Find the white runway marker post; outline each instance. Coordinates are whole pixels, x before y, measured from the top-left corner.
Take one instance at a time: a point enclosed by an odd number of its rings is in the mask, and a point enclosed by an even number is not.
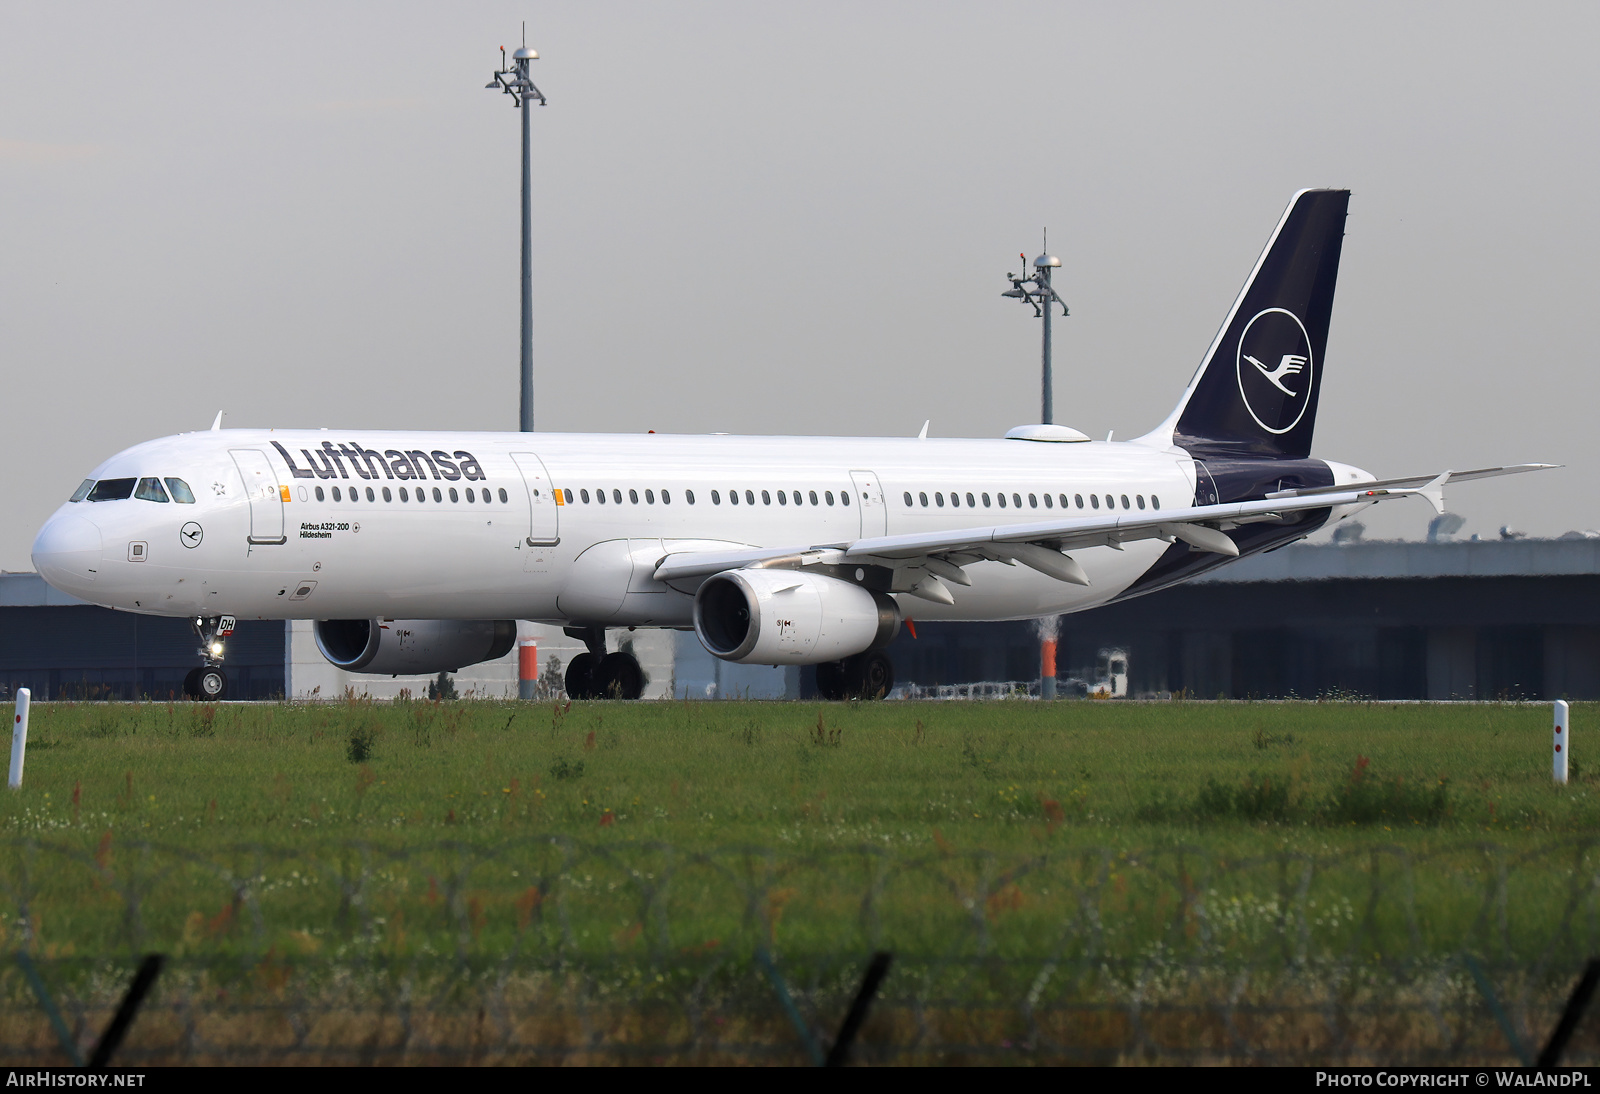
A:
[[[1553,780],[1558,785],[1566,785],[1568,781],[1571,730],[1569,718],[1569,704],[1565,701],[1557,700],[1554,705],[1553,756]]]
[[[30,688],[18,688],[17,693],[8,786],[13,789],[20,788],[22,781],[31,696]]]

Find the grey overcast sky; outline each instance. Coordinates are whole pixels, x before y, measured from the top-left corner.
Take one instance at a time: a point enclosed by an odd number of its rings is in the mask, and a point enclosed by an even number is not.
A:
[[[1099,437],[1143,433],[1170,410],[1293,190],[1325,184],[1354,190],[1317,431],[1317,453],[1390,475],[1522,461],[1564,462],[1568,469],[1452,491],[1470,533],[1509,523],[1539,535],[1600,526],[1595,487],[1597,212],[1600,6],[1590,3],[903,3],[45,4],[0,4],[0,354],[5,412],[0,444],[0,568],[28,569],[32,534],[94,463],[139,440],[207,426],[220,408],[231,426],[514,429],[517,419],[518,126],[509,101],[482,86],[526,18],[548,107],[534,111],[537,422],[541,430],[865,434],[992,436],[1037,417],[1037,320],[998,293],[1047,224],[1072,316],[1057,325],[1057,419]],[[1428,510],[1406,502],[1369,521],[1369,535],[1421,537]]]

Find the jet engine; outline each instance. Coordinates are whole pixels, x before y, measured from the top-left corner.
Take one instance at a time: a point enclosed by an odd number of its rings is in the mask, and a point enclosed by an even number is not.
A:
[[[694,621],[697,636],[710,653],[727,661],[755,664],[815,664],[834,661],[887,645],[897,635],[902,617],[894,599],[830,576],[780,569],[742,569],[726,571],[704,580],[695,596]]]
[[[433,675],[505,656],[516,644],[517,628],[514,620],[407,620],[347,619],[317,621],[313,627],[319,650],[328,661],[345,671],[387,675]]]

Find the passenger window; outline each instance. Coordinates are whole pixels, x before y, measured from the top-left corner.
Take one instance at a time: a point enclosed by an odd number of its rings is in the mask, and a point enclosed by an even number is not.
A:
[[[685,499],[688,505],[692,505],[696,504],[696,501],[694,493],[692,489],[685,489]]]
[[[1043,495],[1043,497],[1045,508],[1049,509],[1053,507],[1053,501],[1052,496],[1047,493]]]
[[[943,492],[935,492],[934,498],[937,507],[944,507],[945,502]]]
[[[805,504],[800,490],[792,490],[791,492],[792,502],[797,506]]]
[[[448,493],[451,503],[459,503],[459,498],[458,493],[455,487],[448,488]],[[367,489],[370,495],[370,488]]]
[[[1105,504],[1108,509],[1115,508],[1115,500],[1113,496],[1108,494],[1109,495],[1105,495]]]
[[[777,491],[777,500],[780,505],[785,505],[787,504],[785,491],[781,489]]]
[[[1022,503],[1020,495],[1016,493],[1013,493],[1012,497],[1015,508],[1020,508]]]
[[[771,498],[769,492],[766,490],[762,490],[761,495],[762,501],[764,505],[771,505]]]
[[[168,477],[164,480],[173,501],[180,504],[195,504],[195,498],[187,483],[180,478]]]
[[[645,496],[647,504],[655,504],[655,499],[654,494],[652,489],[648,488],[645,491]]]
[[[1143,495],[1136,495],[1135,499],[1138,508],[1141,510],[1145,509],[1145,500]]]
[[[966,503],[968,507],[976,507],[973,493],[967,492],[965,496],[966,498]],[[986,500],[984,504],[988,504]]]
[[[314,494],[317,501],[321,502],[325,501],[324,489],[320,486],[314,487]],[[405,491],[403,487],[401,491],[402,500],[406,500]]]
[[[751,505],[755,504],[753,491],[747,489],[744,493],[746,503]]]
[[[169,499],[159,480],[153,477],[139,479],[134,495],[136,499],[162,503],[167,503]]]
[[[1038,504],[1037,497],[1031,492],[1028,497],[1030,508],[1037,508]]]
[[[1090,496],[1091,508],[1098,510],[1100,507],[1100,500],[1098,495],[1091,494]]]
[[[1152,509],[1160,509],[1158,496],[1152,495],[1151,498],[1151,505]]]
[[[996,498],[1000,508],[1007,508],[1007,501],[1006,496],[1002,493],[997,493]]]
[[[638,504],[639,498],[637,491],[631,487],[628,493],[631,504]]]
[[[816,490],[811,490],[808,492],[810,504],[815,507],[819,504],[818,496]]]
[[[825,490],[824,495],[825,501],[828,506],[832,507],[835,503],[833,492]]]
[[[954,508],[960,507],[961,502],[959,492],[952,491],[950,495],[950,505]]]
[[[734,505],[738,505],[740,502],[739,494],[737,490],[730,490],[728,495],[730,504]]]
[[[393,500],[390,488],[384,486],[382,489],[383,500],[387,503]],[[470,501],[471,492],[469,489],[468,493]]]
[[[905,491],[903,494],[904,503],[907,508],[912,507],[913,503],[912,495],[909,491]]]
[[[437,503],[441,503],[443,499],[440,488],[436,487],[432,487],[432,492],[433,500]]]
[[[620,489],[613,488],[612,493],[612,499],[615,504],[621,504],[622,500],[622,497]]]
[[[330,489],[332,489],[332,496],[334,501],[338,502],[342,501],[341,487],[335,486]]]
[[[670,493],[664,489],[661,492],[661,500],[663,505],[670,504]]]
[[[132,494],[136,480],[130,477],[125,478],[101,480],[93,487],[87,496],[87,500],[91,502],[98,502],[128,499]]]
[[[1120,497],[1122,508],[1126,510],[1131,508],[1129,497],[1125,494]]]
[[[376,498],[373,488],[369,486],[365,488],[366,499],[370,502],[375,502]],[[455,491],[453,488],[451,491],[452,496],[452,500],[455,500]]]
[[[848,491],[841,491],[840,497],[841,504],[847,507],[850,505],[850,495]]]
[[[400,502],[409,502],[410,498],[409,492],[406,487],[400,487],[398,492]],[[320,487],[316,488],[317,499],[322,501],[322,492]]]
[[[721,505],[721,499],[719,491],[714,488],[711,492],[711,498],[713,505]]]
[[[1074,497],[1076,508],[1081,509],[1084,507],[1084,502],[1082,494],[1075,494]]]
[[[475,496],[474,491],[471,487],[467,487],[464,492],[466,501],[470,503],[475,502]]]
[[[991,499],[989,494],[985,492],[981,496],[983,507],[991,507]]]
[[[91,479],[85,479],[75,491],[68,501],[72,503],[82,502],[95,485],[95,480]]]
[[[590,495],[587,489],[580,489],[579,493],[581,500],[584,504],[589,504],[591,500]]]
[[[1059,505],[1064,510],[1069,508],[1069,502],[1067,496],[1064,494],[1059,494]]]
[[[501,503],[508,503],[508,495],[505,488],[498,488],[498,496]]]
[[[424,503],[426,499],[426,488],[422,487],[418,487],[415,492],[415,500],[419,503]]]

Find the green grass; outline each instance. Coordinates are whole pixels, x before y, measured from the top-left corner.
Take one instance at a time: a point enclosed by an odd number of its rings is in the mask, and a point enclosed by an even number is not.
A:
[[[1565,789],[1550,784],[1548,707],[1520,705],[964,703],[838,705],[737,703],[574,704],[568,712],[541,705],[488,702],[377,704],[326,705],[38,704],[33,711],[26,786],[0,798],[0,833],[153,839],[199,850],[243,842],[290,843],[363,839],[392,843],[443,838],[489,843],[528,832],[706,848],[751,843],[806,850],[868,842],[904,849],[945,845],[1003,853],[1036,849],[1043,831],[1058,842],[1138,849],[1198,842],[1222,854],[1291,847],[1320,851],[1380,843],[1424,846],[1488,833],[1511,843],[1600,830],[1596,779],[1581,773],[1584,727],[1597,708],[1575,706],[1580,775]]]
[[[84,1000],[110,1001],[133,953],[157,949],[176,958],[168,990],[188,999],[230,1000],[316,1000],[322,1014],[375,1014],[426,988],[451,1015],[474,999],[551,1015],[602,1010],[623,1026],[712,997],[782,1042],[785,1023],[751,958],[769,948],[808,1005],[838,1010],[872,948],[893,948],[903,1006],[939,998],[961,1044],[1011,1040],[1020,999],[1077,1038],[1074,1006],[1175,1006],[1224,998],[1286,1017],[1261,1042],[1312,1045],[1294,1007],[1391,1016],[1446,1005],[1487,1023],[1462,955],[1482,961],[1523,1014],[1544,1016],[1567,988],[1576,956],[1600,949],[1600,798],[1591,776],[1552,786],[1548,706],[1331,703],[598,703],[565,705],[475,702],[346,703],[313,705],[37,704],[23,789],[0,796],[0,948],[27,947]],[[1438,1024],[1370,1019],[1421,1053]],[[1092,1058],[1113,1060],[1134,1035],[1110,1019]],[[0,971],[0,999],[14,998],[42,1037],[19,980]],[[1580,758],[1597,705],[1573,709]]]

